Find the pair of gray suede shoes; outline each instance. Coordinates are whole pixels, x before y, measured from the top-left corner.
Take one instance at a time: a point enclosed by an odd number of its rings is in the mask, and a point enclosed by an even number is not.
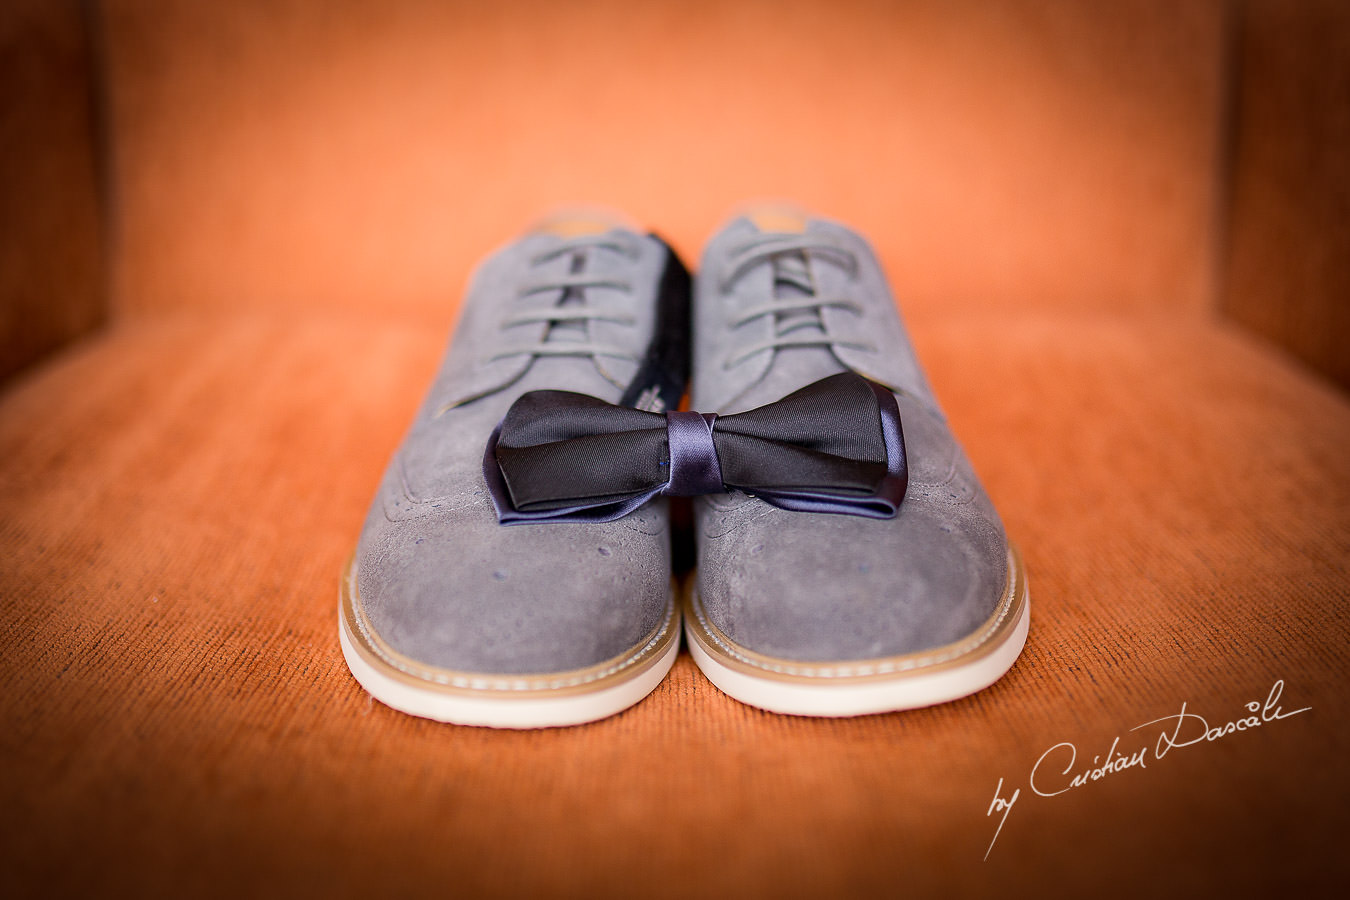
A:
[[[663,241],[602,217],[558,217],[485,260],[473,279],[451,347],[415,421],[384,475],[341,588],[340,635],[344,655],[356,679],[377,699],[407,713],[463,724],[527,728],[576,724],[612,715],[638,702],[658,685],[678,655],[681,621],[694,660],[713,685],[744,703],[792,715],[843,716],[914,708],[954,699],[989,686],[1013,666],[1030,624],[1027,588],[1019,557],[932,396],[871,249],[859,235],[833,222],[781,210],[739,216],[709,242],[694,283]],[[696,570],[680,580],[673,576],[669,500],[662,495],[611,521],[501,524],[485,475],[485,446],[514,402],[530,391],[569,391],[660,413],[677,405],[692,356],[691,409],[725,415],[763,406],[837,373],[854,371],[894,395],[902,427],[908,483],[894,518],[787,509],[740,489],[718,491],[692,500]]]

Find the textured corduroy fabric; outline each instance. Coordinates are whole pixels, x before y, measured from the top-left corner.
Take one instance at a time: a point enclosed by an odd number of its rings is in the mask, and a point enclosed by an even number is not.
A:
[[[1220,108],[1223,3],[1140,0],[1106,5],[930,0],[586,2],[286,1],[202,4],[186,0],[105,0],[103,5],[120,213],[115,295],[121,311],[378,309],[449,325],[444,299],[459,296],[458,274],[516,233],[525,220],[561,203],[610,203],[668,235],[691,262],[736,202],[785,196],[874,236],[888,234],[887,255],[913,305],[1013,310],[1199,310],[1211,290],[1210,231]]]
[[[990,893],[1266,892],[1274,886],[1344,878],[1346,711],[1350,405],[1252,341],[1219,327],[1160,321],[986,316],[911,323],[936,388],[1028,563],[1034,620],[1025,654],[1004,680],[979,695],[933,709],[839,721],[778,717],[727,700],[684,657],[650,699],[614,719],[574,729],[516,733],[438,725],[396,713],[369,699],[348,674],[336,642],[336,585],[376,479],[439,356],[442,335],[372,319],[174,319],[125,325],[25,377],[0,403],[0,591],[6,865],[1,878],[42,894],[113,886],[133,893],[354,895],[410,893],[694,896],[712,889],[755,896]],[[1145,743],[1128,728],[1187,708],[1218,724],[1235,717],[1283,678],[1285,708],[1312,711],[1115,774],[1059,797],[1032,796],[1026,780],[1039,754],[1066,740],[1088,758]],[[988,858],[997,818],[985,816],[999,781],[1022,792]]]
[[[109,0],[90,5],[109,106],[112,326],[8,382],[0,403],[0,895],[409,896],[1255,895],[1346,880],[1350,552],[1350,401],[1253,338],[1210,318],[1221,206],[1222,2],[752,2],[404,3]],[[878,247],[935,390],[1028,564],[1033,625],[1023,658],[989,691],[933,709],[839,721],[776,717],[722,697],[684,656],[652,697],[616,718],[571,730],[512,733],[447,726],[400,715],[371,700],[350,677],[337,645],[337,582],[376,484],[433,374],[471,264],[557,202],[612,202],[668,235],[689,260],[737,201],[783,194],[858,228]],[[1048,798],[1031,793],[1028,774],[1044,751],[1072,741],[1080,773],[1106,754],[1156,745],[1131,727],[1187,709],[1218,725],[1241,716],[1282,678],[1288,719],[1190,747]],[[1017,800],[992,847],[994,791]],[[1278,270],[1301,255],[1260,256]]]

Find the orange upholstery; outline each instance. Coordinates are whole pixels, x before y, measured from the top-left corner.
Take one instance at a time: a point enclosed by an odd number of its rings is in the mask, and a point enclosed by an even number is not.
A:
[[[92,52],[77,3],[70,0],[11,0],[0,13],[0,381],[101,325],[106,317],[108,288],[100,192],[96,183],[102,156],[97,145]]]
[[[112,126],[113,324],[10,382],[0,397],[0,766],[0,889],[7,895],[597,896],[1266,895],[1345,880],[1350,613],[1350,400],[1216,312],[1224,7],[1217,3],[753,3],[401,4],[107,0],[98,7]],[[883,258],[934,386],[1027,561],[1034,618],[1024,657],[989,691],[933,709],[847,720],[791,719],[742,706],[717,693],[684,655],[650,699],[600,724],[538,733],[459,728],[406,717],[372,701],[349,676],[337,644],[337,582],[378,477],[436,367],[472,262],[557,202],[611,203],[652,224],[690,256],[736,202],[784,195],[862,228]],[[1163,726],[1132,727],[1186,710],[1221,727],[1282,681],[1285,719],[1180,749],[1052,797],[1034,795],[1028,777],[1042,753],[1071,741],[1079,773],[1108,752],[1154,748]],[[1001,797],[1021,792],[990,850],[1000,816],[987,814],[1001,780]],[[1039,783],[1066,782],[1061,748]]]
[[[665,232],[691,258],[736,203],[779,196],[845,219],[877,240],[910,309],[1095,312],[1198,311],[1208,296],[1219,104],[1221,16],[1218,3],[1137,3],[1111,12],[1039,0],[1015,3],[657,3],[399,3],[395,13],[357,1],[216,4],[109,0],[105,6],[122,232],[115,291],[121,312],[277,310],[419,314],[448,329],[465,272],[482,255],[558,203],[611,204]]]

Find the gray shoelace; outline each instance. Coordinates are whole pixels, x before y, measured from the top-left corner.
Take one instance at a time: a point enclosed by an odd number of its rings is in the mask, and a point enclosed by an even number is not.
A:
[[[601,235],[584,235],[563,240],[548,250],[531,258],[531,265],[537,266],[564,255],[572,255],[568,275],[525,282],[519,289],[518,298],[553,291],[562,291],[555,306],[508,315],[501,324],[502,329],[529,323],[545,323],[547,327],[541,339],[533,344],[507,348],[494,353],[490,359],[527,355],[533,358],[544,356],[611,357],[636,361],[638,357],[630,349],[594,342],[590,337],[590,321],[601,320],[630,325],[637,321],[628,310],[600,307],[588,302],[586,291],[591,288],[607,288],[631,294],[632,285],[623,279],[585,273],[586,261],[591,250],[608,250],[636,260],[640,254],[637,244],[621,234],[613,232]]]
[[[732,248],[720,286],[724,292],[731,290],[735,283],[757,265],[768,263],[773,266],[774,290],[772,299],[744,309],[731,325],[736,328],[762,316],[774,316],[775,332],[771,337],[746,344],[722,362],[724,369],[729,369],[759,353],[797,347],[845,348],[871,352],[875,350],[871,345],[832,337],[820,312],[825,308],[839,308],[862,316],[864,307],[850,298],[818,297],[808,258],[820,259],[840,267],[851,277],[856,275],[858,267],[856,256],[841,245],[821,236],[773,234],[758,236]]]

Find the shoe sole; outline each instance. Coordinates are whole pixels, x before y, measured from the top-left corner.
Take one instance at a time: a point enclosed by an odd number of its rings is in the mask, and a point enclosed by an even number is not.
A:
[[[360,608],[354,559],[341,580],[339,617],[341,650],[354,677],[376,700],[405,713],[455,724],[510,728],[536,728],[574,725],[605,718],[636,704],[656,688],[671,667],[679,650],[680,613],[671,595],[663,622],[629,653],[591,667],[539,675],[485,674],[450,670],[420,663],[389,648],[373,629]]]
[[[685,599],[685,631],[692,656],[704,675],[725,693],[741,702],[774,712],[807,716],[850,716],[918,708],[954,700],[976,692],[994,683],[1010,669],[1023,649],[1029,628],[1029,593],[1020,554],[1009,545],[1008,579],[997,610],[982,627],[962,641],[916,653],[876,659],[834,662],[806,662],[772,657],[744,648],[725,636],[707,617],[691,577]]]

